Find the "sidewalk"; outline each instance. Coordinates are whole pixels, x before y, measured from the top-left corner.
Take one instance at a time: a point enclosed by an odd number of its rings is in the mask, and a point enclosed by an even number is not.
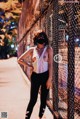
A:
[[[10,58],[12,59],[4,60],[0,60],[0,112],[7,112],[8,118],[6,119],[25,119],[25,113],[29,99],[30,95],[30,83],[25,75],[20,68],[17,62],[17,59],[15,58]],[[39,106],[40,102],[38,97],[38,100],[34,108],[34,110],[32,114],[31,119],[38,119]],[[43,118],[44,119],[53,119],[53,117],[49,110],[48,109],[47,107],[44,115]]]

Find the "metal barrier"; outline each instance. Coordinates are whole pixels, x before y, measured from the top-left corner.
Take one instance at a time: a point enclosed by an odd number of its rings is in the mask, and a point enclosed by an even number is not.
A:
[[[67,102],[65,103],[68,104],[63,107],[63,111],[65,111],[64,115],[62,116],[65,118],[69,119],[80,118],[79,115],[80,117],[80,113],[79,111],[80,105],[78,105],[80,92],[79,77],[80,77],[79,72],[79,54],[80,56],[79,52],[80,48],[79,47],[79,42],[76,42],[78,38],[79,41],[80,36],[79,32],[80,28],[79,24],[80,24],[78,17],[78,14],[77,14],[79,10],[79,3],[71,2],[72,3],[68,2],[70,3],[66,2],[68,3],[63,4],[63,8],[59,8],[62,9],[64,9],[64,14],[61,15],[62,19],[61,19],[63,23],[65,26],[65,42],[59,46],[59,52],[62,56],[62,61],[63,62],[59,63],[59,81],[58,79],[59,83],[59,96],[61,97],[61,101]],[[78,62],[78,67],[77,65]],[[77,72],[77,76],[76,74]]]

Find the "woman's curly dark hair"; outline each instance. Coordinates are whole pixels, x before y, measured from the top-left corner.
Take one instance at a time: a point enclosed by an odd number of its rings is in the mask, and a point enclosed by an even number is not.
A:
[[[43,31],[39,32],[38,32],[33,39],[34,41],[34,45],[37,45],[38,43],[43,44],[44,42],[46,46],[47,44],[48,46],[49,42],[48,38],[45,32]]]

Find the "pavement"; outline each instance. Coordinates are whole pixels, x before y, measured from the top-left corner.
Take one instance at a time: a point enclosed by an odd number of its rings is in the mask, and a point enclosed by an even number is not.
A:
[[[15,57],[5,60],[0,60],[0,116],[1,116],[1,114],[5,112],[6,115],[7,113],[7,118],[3,118],[6,119],[25,119],[25,112],[29,101],[30,95],[30,83],[28,79],[20,67],[17,62],[17,58],[13,58]],[[39,107],[40,103],[39,96],[38,94],[38,99],[33,111],[32,116],[31,114],[31,119],[38,119]],[[53,119],[53,117],[51,113],[48,109],[47,107],[46,110],[42,119]],[[2,118],[0,117],[1,118],[0,119],[4,119]]]

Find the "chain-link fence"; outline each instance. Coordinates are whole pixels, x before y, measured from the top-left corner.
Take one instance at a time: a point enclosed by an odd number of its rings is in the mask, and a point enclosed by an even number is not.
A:
[[[54,115],[54,119],[55,117],[57,119],[62,117],[64,119],[79,119],[80,117],[80,103],[79,105],[80,99],[80,54],[80,4],[78,0],[49,0],[51,1],[46,0],[44,3],[44,0],[41,0],[41,5],[40,3],[39,6],[40,13],[39,16],[36,16],[36,20],[35,21],[32,25],[29,30],[25,30],[27,29],[25,28],[23,37],[22,38],[20,33],[20,38],[18,43],[19,47],[19,53],[17,54],[21,55],[26,50],[33,45],[33,40],[34,34],[38,29],[42,29],[47,33],[49,40],[50,44],[53,48],[54,53],[53,66],[53,82],[52,80],[53,85],[50,90],[48,100],[48,104]],[[26,68],[25,71],[30,77],[30,70],[28,66],[26,71]],[[28,23],[27,22],[25,19],[24,25]],[[25,4],[26,7],[27,1],[26,0]],[[27,60],[29,61],[29,56]],[[24,11],[21,13],[24,14]],[[26,11],[24,7],[25,13]],[[43,1],[44,4],[42,4]],[[22,24],[19,25],[22,26]]]
[[[63,37],[63,42],[61,42],[58,48],[59,48],[59,53],[62,57],[62,60],[60,64],[59,62],[59,71],[58,69],[59,77],[58,81],[59,85],[59,88],[58,93],[60,97],[59,98],[59,108],[62,108],[59,111],[62,115],[64,118],[73,119],[75,118],[76,119],[80,118],[80,111],[79,113],[80,107],[79,103],[80,99],[79,97],[80,95],[80,83],[79,76],[80,78],[79,71],[79,67],[80,47],[80,17],[79,19],[80,6],[79,2],[76,1],[72,2],[68,1],[63,3],[64,4],[59,3],[59,14],[58,19],[60,23],[59,26],[59,31],[60,29],[59,35],[63,35],[60,37],[59,38]],[[62,104],[62,102],[63,101],[66,103]],[[61,33],[61,30],[63,30],[63,33]]]

